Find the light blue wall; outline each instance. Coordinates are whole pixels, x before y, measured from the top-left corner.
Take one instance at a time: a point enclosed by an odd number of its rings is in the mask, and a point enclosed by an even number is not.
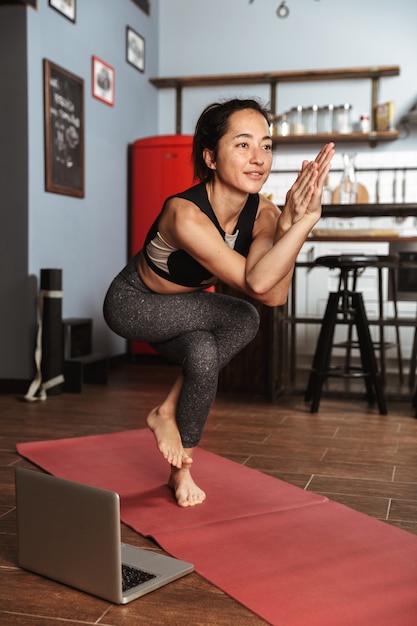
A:
[[[126,262],[128,199],[127,176],[128,145],[137,138],[157,133],[156,110],[157,96],[153,87],[149,85],[148,76],[156,73],[158,65],[158,2],[153,2],[150,17],[137,8],[131,0],[78,0],[75,25],[48,6],[47,0],[38,0],[39,11],[28,10],[28,45],[30,106],[29,111],[30,146],[29,150],[30,220],[29,271],[38,276],[40,268],[58,267],[63,269],[63,317],[92,317],[94,321],[94,341],[96,350],[110,353],[125,352],[124,342],[109,332],[103,321],[101,312],[103,297],[110,280]],[[50,60],[84,79],[85,99],[85,198],[79,199],[44,191],[42,58]],[[111,107],[92,97],[91,75],[92,55],[96,55],[115,69],[115,105]],[[146,39],[145,73],[141,73],[125,61],[125,30],[127,24]]]
[[[417,2],[413,0],[304,0],[286,0],[291,14],[285,19],[277,19],[276,9],[281,0],[209,0],[175,0],[161,2],[159,76],[218,74],[355,67],[378,65],[399,65],[402,73],[396,78],[387,78],[381,82],[380,101],[396,100],[399,115],[404,113],[417,98]],[[369,111],[370,99],[370,82],[350,82],[339,83],[307,83],[278,86],[278,113],[297,104],[352,103],[354,116]],[[191,132],[200,111],[209,101],[233,95],[254,95],[269,101],[269,87],[236,87],[232,88],[190,89],[184,92],[183,107],[183,132]],[[173,131],[175,120],[173,113],[174,91],[160,90],[159,127],[161,133]],[[416,132],[410,140],[379,146],[381,150],[417,149]]]
[[[175,129],[174,92],[155,89],[147,80],[153,76],[217,74],[398,64],[402,68],[400,77],[382,80],[381,100],[395,99],[400,115],[417,99],[417,40],[415,34],[417,19],[417,1],[408,0],[286,0],[291,15],[284,21],[274,15],[280,0],[209,0],[151,0],[151,17],[146,16],[131,0],[77,0],[76,24],[71,23],[48,6],[48,0],[38,0],[38,10],[13,7],[13,11],[26,11],[26,33],[12,31],[10,41],[27,45],[27,67],[16,65],[7,43],[5,17],[13,14],[9,7],[1,7],[0,69],[12,67],[15,73],[27,70],[27,111],[19,111],[20,121],[27,118],[28,132],[15,145],[28,144],[28,173],[24,158],[19,158],[20,170],[10,168],[12,179],[5,196],[0,188],[0,205],[12,235],[28,223],[27,233],[16,240],[20,247],[15,254],[21,264],[28,262],[27,275],[37,280],[42,268],[62,267],[64,292],[63,317],[92,317],[94,321],[94,350],[114,355],[125,352],[125,343],[105,327],[101,311],[103,297],[108,283],[126,260],[128,220],[128,145],[137,138],[158,134],[173,133]],[[85,80],[86,195],[83,200],[44,191],[43,93],[42,58],[49,59]],[[29,377],[33,367],[33,347],[28,339],[27,319],[22,313],[31,294],[26,277],[21,275],[7,284],[11,298],[23,290],[23,296],[5,310],[0,331],[0,379]],[[300,103],[353,102],[357,116],[370,106],[369,84],[348,83],[306,84],[281,86],[278,91],[278,110]],[[228,89],[191,89],[184,92],[183,133],[191,133],[201,109],[214,99],[238,95],[254,95],[268,101],[268,87]],[[110,107],[91,96],[91,55],[97,55],[116,69],[115,107]],[[125,62],[125,28],[128,23],[146,39],[146,70],[143,75]],[[377,150],[417,149],[415,130],[409,139],[379,146]],[[7,92],[7,107],[21,109],[20,93]],[[10,257],[2,255],[1,279],[9,269]],[[8,24],[17,31],[25,21],[13,19]],[[3,163],[9,156],[0,145],[0,156]],[[8,347],[14,345],[16,349],[4,353],[5,338]],[[13,186],[20,191],[12,197]]]

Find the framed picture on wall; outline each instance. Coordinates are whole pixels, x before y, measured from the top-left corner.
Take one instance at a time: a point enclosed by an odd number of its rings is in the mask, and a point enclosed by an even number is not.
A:
[[[114,68],[109,65],[94,55],[92,58],[92,88],[93,96],[110,106],[114,106],[114,95],[115,73]]]
[[[126,59],[128,63],[129,63],[139,71],[144,72],[145,70],[145,39],[130,27],[128,25],[126,28]]]
[[[78,197],[84,197],[84,80],[78,77],[48,60],[44,59],[44,113],[45,147],[45,187],[46,191]]]
[[[148,15],[150,15],[150,0],[133,0],[134,3]]]
[[[76,0],[49,0],[49,6],[51,7],[73,22],[75,22],[76,14]]]

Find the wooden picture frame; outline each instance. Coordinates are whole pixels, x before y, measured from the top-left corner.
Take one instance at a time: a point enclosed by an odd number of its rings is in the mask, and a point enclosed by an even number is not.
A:
[[[76,19],[76,0],[49,0],[49,6],[68,19],[74,23]]]
[[[92,92],[93,96],[110,106],[114,106],[115,80],[115,69],[94,55],[92,58]]]
[[[45,143],[45,191],[79,197],[84,197],[84,80],[44,58],[44,121]]]
[[[126,29],[126,61],[142,73],[145,71],[145,39],[131,27],[127,26]]]

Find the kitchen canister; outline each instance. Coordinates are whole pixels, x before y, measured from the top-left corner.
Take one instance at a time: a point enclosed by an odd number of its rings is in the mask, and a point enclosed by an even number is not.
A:
[[[315,104],[304,109],[303,121],[305,128],[305,134],[317,134],[318,128],[318,106]]]
[[[288,136],[290,133],[290,125],[288,119],[288,114],[284,113],[275,117],[274,116],[272,127],[272,134],[278,136]]]
[[[352,105],[345,103],[346,104],[336,106],[334,109],[333,122],[333,130],[335,133],[348,134],[352,132],[351,113],[352,109]]]
[[[291,135],[301,135],[305,134],[305,128],[303,116],[303,105],[299,105],[294,107],[290,110],[290,131]]]
[[[334,105],[332,104],[319,107],[318,112],[318,133],[329,134],[333,133],[333,119]]]

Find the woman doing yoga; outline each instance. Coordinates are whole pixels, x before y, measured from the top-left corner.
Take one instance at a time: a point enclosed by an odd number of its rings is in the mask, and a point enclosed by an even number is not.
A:
[[[154,435],[158,448],[171,467],[169,482],[179,506],[187,507],[202,503],[207,495],[192,479],[193,453],[200,441],[206,421],[216,395],[219,371],[256,336],[260,318],[254,306],[245,300],[205,290],[218,280],[268,306],[282,305],[286,300],[297,255],[311,230],[320,218],[322,189],[334,152],[332,143],[325,145],[312,162],[304,161],[281,211],[259,193],[270,173],[272,162],[272,144],[269,127],[269,112],[255,100],[234,99],[207,106],[197,122],[193,144],[194,171],[198,184],[167,199],[147,236],[143,247],[113,281],[106,295],[104,306],[105,319],[113,331],[126,339],[147,342],[161,355],[181,365],[181,373],[163,402],[148,414],[147,423]]]

